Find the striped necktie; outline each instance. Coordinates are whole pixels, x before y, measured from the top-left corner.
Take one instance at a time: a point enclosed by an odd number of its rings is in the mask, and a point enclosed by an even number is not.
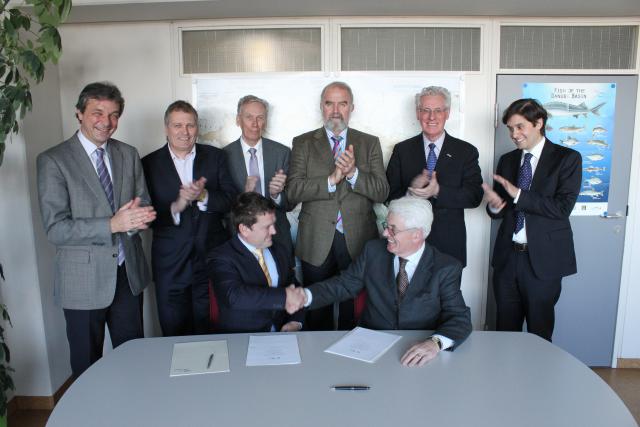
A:
[[[100,147],[95,150],[96,156],[96,167],[99,179],[107,197],[107,199],[114,214],[116,211],[112,182],[104,160],[104,149]],[[117,254],[118,265],[122,265],[125,259],[124,248],[121,240],[118,238],[118,256]]]
[[[256,249],[254,253],[255,253],[258,258],[258,261],[260,266],[262,270],[265,275],[268,285],[270,288],[272,285],[272,280],[267,266],[264,258],[263,251],[262,249]]]
[[[333,149],[332,149],[334,160],[340,156],[341,152],[340,144],[343,138],[339,136],[332,136],[331,139],[333,142]],[[344,229],[343,227],[341,211],[338,211],[336,222],[336,230],[344,234]]]

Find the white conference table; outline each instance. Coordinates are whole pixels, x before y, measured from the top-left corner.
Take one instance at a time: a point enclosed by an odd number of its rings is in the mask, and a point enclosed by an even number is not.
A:
[[[391,331],[404,337],[375,363],[370,364],[325,353],[325,349],[342,336],[345,332],[309,332],[297,333],[302,363],[298,365],[255,367],[245,367],[249,334],[214,335],[189,337],[147,338],[128,342],[105,356],[84,373],[66,392],[53,411],[47,423],[48,427],[101,426],[340,426],[566,426],[638,426],[628,409],[609,386],[587,367],[568,353],[536,336],[525,333],[475,332],[454,352],[441,352],[435,360],[420,368],[404,368],[399,363],[400,356],[414,342],[430,335],[425,331]],[[227,339],[231,372],[177,377],[169,377],[173,344],[179,342]],[[371,386],[371,391],[359,392],[331,391],[330,387],[337,384],[363,384]]]

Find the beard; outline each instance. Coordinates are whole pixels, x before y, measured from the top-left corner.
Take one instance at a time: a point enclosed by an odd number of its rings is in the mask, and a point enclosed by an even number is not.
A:
[[[330,117],[326,120],[324,124],[326,128],[332,131],[336,135],[340,133],[345,129],[347,128],[347,124],[343,119],[341,116],[339,117]]]

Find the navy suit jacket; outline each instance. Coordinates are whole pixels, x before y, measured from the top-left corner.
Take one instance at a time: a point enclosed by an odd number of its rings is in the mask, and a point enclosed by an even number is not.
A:
[[[487,206],[487,212],[494,218],[502,218],[494,248],[492,266],[497,269],[502,268],[508,259],[508,255],[512,250],[512,238],[515,227],[515,211],[521,210],[525,213],[526,229],[529,257],[534,273],[539,279],[546,280],[560,278],[577,272],[572,232],[569,217],[577,199],[581,185],[582,160],[580,153],[572,149],[558,145],[546,139],[529,191],[522,190],[517,205],[513,201],[500,184],[494,182],[494,189],[508,204],[497,214],[492,214]],[[523,151],[516,149],[502,156],[498,163],[496,174],[501,175],[516,186]]]
[[[406,329],[411,330],[433,330],[437,333],[454,340],[456,346],[462,343],[471,332],[470,311],[465,304],[460,288],[462,267],[459,261],[427,244],[402,301],[398,303],[396,277],[394,271],[394,255],[386,250],[386,239],[377,239],[367,242],[360,256],[341,274],[325,281],[319,282],[308,287],[312,294],[312,303],[310,309],[321,307],[328,304],[353,298],[364,288],[367,292],[367,301],[359,323],[363,326],[373,329],[384,330]]]
[[[464,216],[464,209],[478,207],[482,200],[483,192],[481,187],[482,178],[478,160],[478,151],[474,146],[464,141],[445,134],[445,138],[439,154],[435,170],[440,188],[438,197],[429,199],[433,206],[434,220],[427,241],[439,250],[456,258],[466,267],[466,230]],[[395,145],[387,169],[387,176],[390,186],[389,201],[405,196],[412,180],[426,168],[426,160],[422,133]]]
[[[219,310],[219,319],[214,329],[221,332],[270,332],[272,324],[279,331],[282,325],[290,321],[303,322],[304,314],[303,309],[290,316],[285,312],[286,293],[284,288],[292,284],[296,284],[292,257],[282,245],[274,243],[269,249],[275,261],[279,278],[277,287],[269,287],[264,273],[261,268],[255,255],[251,253],[236,235],[211,253],[208,259],[208,268]]]
[[[167,145],[145,156],[142,161],[152,203],[157,213],[157,217],[153,224],[152,267],[155,282],[179,287],[208,280],[206,272],[206,253],[229,238],[223,227],[222,219],[229,210],[236,193],[228,171],[226,157],[222,150],[208,145],[196,144],[196,154],[193,167],[193,175],[194,181],[204,176],[207,180],[205,187],[208,192],[208,203],[206,211],[200,211],[195,202],[181,213],[179,225],[175,225],[169,207],[178,197],[181,182],[173,162]]]

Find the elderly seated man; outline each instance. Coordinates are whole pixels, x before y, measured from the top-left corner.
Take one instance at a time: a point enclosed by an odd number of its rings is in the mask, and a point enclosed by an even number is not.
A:
[[[440,252],[424,241],[429,234],[433,218],[431,204],[424,199],[409,196],[391,201],[384,229],[384,239],[369,240],[360,256],[342,274],[297,291],[306,293],[306,306],[312,309],[355,297],[364,287],[367,291],[367,302],[360,321],[361,325],[372,329],[389,330],[403,329],[416,330],[434,330],[434,334],[425,341],[414,345],[402,356],[401,363],[406,366],[421,366],[435,357],[439,351],[447,349],[451,350],[462,343],[471,332],[470,311],[465,304],[460,288],[462,265],[457,259]]]

